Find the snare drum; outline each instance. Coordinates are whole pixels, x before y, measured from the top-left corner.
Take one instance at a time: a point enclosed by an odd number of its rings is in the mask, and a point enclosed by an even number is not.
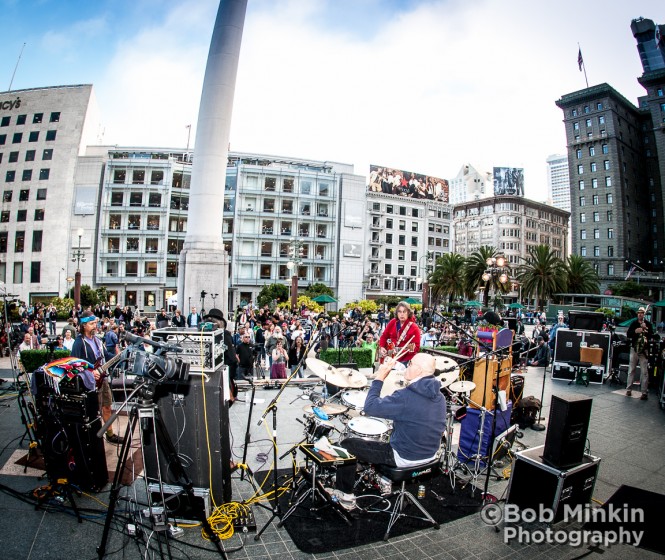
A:
[[[306,429],[309,441],[313,442],[317,441],[322,437],[327,436],[334,430],[334,425],[329,421],[320,419],[314,416],[310,418],[309,417]]]
[[[378,418],[366,417],[358,417],[352,419],[348,422],[344,436],[345,439],[351,437],[367,440],[387,441],[389,435],[390,429],[386,421]]]
[[[363,409],[369,391],[353,390],[345,391],[341,396],[341,400],[343,404],[352,410],[359,411]]]

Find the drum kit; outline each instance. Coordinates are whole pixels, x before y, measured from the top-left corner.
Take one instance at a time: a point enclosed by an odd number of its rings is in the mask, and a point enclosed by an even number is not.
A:
[[[303,407],[305,432],[305,441],[311,445],[323,437],[333,438],[333,431],[340,435],[333,442],[343,447],[344,440],[350,437],[367,440],[388,441],[392,430],[392,421],[385,419],[366,416],[364,412],[365,403],[369,390],[369,379],[363,374],[350,368],[337,368],[316,358],[307,358],[307,369],[324,382],[327,390],[317,394],[313,389],[305,389],[303,397],[315,401]],[[449,474],[454,484],[453,472],[455,455],[452,451],[452,443],[454,422],[464,417],[468,395],[476,387],[473,382],[459,379],[459,367],[453,359],[436,355],[436,368],[435,375],[440,382],[448,404],[446,432],[443,436],[443,451],[445,455],[443,463],[444,473]],[[406,387],[408,383],[404,376],[406,367],[398,363],[385,379],[380,397],[386,397]]]

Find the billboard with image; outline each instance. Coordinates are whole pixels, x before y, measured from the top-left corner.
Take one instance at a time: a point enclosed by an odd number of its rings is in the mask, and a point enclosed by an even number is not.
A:
[[[433,200],[447,203],[449,199],[449,184],[447,180],[414,172],[406,171],[382,166],[370,165],[370,179],[367,191],[402,196],[408,198]]]
[[[494,196],[507,195],[524,196],[524,172],[523,168],[497,167],[493,167]]]

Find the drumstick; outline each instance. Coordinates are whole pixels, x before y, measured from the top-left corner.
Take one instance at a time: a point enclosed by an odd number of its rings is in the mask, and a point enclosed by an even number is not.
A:
[[[409,345],[413,339],[413,337],[411,337],[406,343],[397,353],[394,357],[395,361],[398,361],[400,357],[409,352],[410,351],[409,346]]]

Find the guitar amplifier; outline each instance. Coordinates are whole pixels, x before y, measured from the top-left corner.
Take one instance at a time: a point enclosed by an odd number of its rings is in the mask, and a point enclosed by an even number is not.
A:
[[[212,331],[198,331],[194,329],[184,329],[173,327],[152,330],[151,335],[153,340],[180,346],[184,351],[177,353],[177,357],[190,364],[190,374],[194,375],[202,373],[215,373],[223,364],[225,348],[224,339],[224,330],[220,329]]]

